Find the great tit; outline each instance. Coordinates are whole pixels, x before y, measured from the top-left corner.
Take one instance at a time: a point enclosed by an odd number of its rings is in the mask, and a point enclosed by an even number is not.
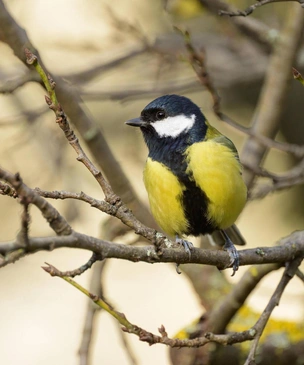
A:
[[[183,237],[190,235],[195,236],[216,233],[224,239],[224,248],[229,253],[234,274],[239,265],[239,255],[232,242],[239,244],[246,244],[234,223],[245,206],[247,195],[247,189],[242,177],[242,168],[237,151],[232,141],[209,124],[199,107],[186,97],[175,95],[165,95],[154,100],[143,109],[140,117],[127,121],[127,125],[140,128],[149,151],[144,171],[144,183],[148,194],[151,211],[156,221],[163,231],[170,236],[175,236],[177,242],[183,245],[189,253],[193,245]]]

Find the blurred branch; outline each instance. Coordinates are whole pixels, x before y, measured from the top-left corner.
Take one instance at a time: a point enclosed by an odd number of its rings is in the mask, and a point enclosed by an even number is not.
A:
[[[124,204],[116,204],[118,200],[114,200],[113,204],[105,201],[100,201],[90,197],[83,193],[78,194],[66,192],[51,192],[44,195],[61,197],[65,195],[69,197],[73,197],[78,195],[79,199],[90,203],[92,206],[97,208],[108,214],[117,218],[128,227],[134,230],[136,234],[138,234],[147,239],[154,244],[158,253],[161,254],[160,246],[166,242],[170,242],[166,237],[155,230],[144,225],[135,217],[131,210],[127,208]],[[41,210],[44,215],[45,212],[41,209],[48,207],[46,218],[49,218],[51,226],[57,234],[70,234],[73,232],[71,228],[61,215],[43,198],[39,194],[39,189],[37,190],[31,189],[24,184],[18,174],[14,175],[0,168],[0,181],[1,179],[13,186],[19,198],[26,197]],[[92,251],[96,252],[93,248]]]
[[[20,201],[20,202],[23,207],[23,211],[21,217],[21,228],[17,236],[17,241],[19,241],[26,247],[28,246],[29,242],[29,228],[30,220],[29,209],[30,199],[29,201],[27,197],[22,197]]]
[[[261,134],[257,133],[251,128],[245,127],[237,123],[221,111],[220,101],[220,97],[208,72],[206,65],[206,56],[204,50],[199,50],[194,46],[188,31],[184,31],[176,27],[179,33],[183,36],[186,48],[189,55],[189,61],[195,72],[201,84],[207,89],[211,96],[213,101],[213,110],[215,114],[221,121],[225,122],[234,128],[246,134],[254,139],[258,145],[270,148],[275,148],[292,154],[299,158],[304,158],[304,146],[293,144],[278,142]],[[250,169],[255,168],[251,165],[247,164],[242,161],[245,167],[250,165]],[[272,178],[275,174],[268,173],[268,177]]]
[[[288,89],[291,79],[290,75],[293,62],[297,52],[302,33],[304,22],[304,12],[299,10],[298,6],[294,5],[290,7],[290,12],[288,13],[284,28],[282,30],[280,38],[276,44],[273,54],[272,54],[269,67],[253,120],[252,125],[252,131],[270,138],[274,138],[279,128],[279,119],[285,105]],[[242,161],[246,164],[253,166],[258,166],[265,156],[266,148],[260,144],[253,138],[249,138],[243,149],[242,156]],[[244,178],[248,186],[251,187],[254,181],[255,174],[250,170],[244,170]]]
[[[213,102],[213,110],[216,115],[220,117],[221,113],[220,112],[220,98],[214,85],[208,73],[205,64],[205,60],[206,56],[203,49],[198,50],[194,46],[191,39],[190,34],[188,31],[183,32],[182,30],[176,27],[175,29],[180,32],[184,39],[186,48],[188,52],[189,56],[189,61],[194,70],[197,75],[200,82],[209,92],[212,98]]]
[[[294,79],[298,80],[302,85],[304,85],[304,81],[303,77],[299,71],[293,67],[292,70],[293,71],[293,75]]]
[[[276,306],[278,306],[282,295],[286,287],[292,278],[293,278],[297,271],[299,266],[303,260],[303,256],[293,260],[287,264],[281,279],[276,289],[267,305],[256,324],[252,328],[257,332],[251,346],[251,348],[247,359],[244,365],[250,365],[255,364],[255,356],[257,348],[260,338],[269,319],[272,312]]]
[[[94,165],[90,160],[80,145],[79,141],[74,132],[70,127],[67,117],[62,107],[59,103],[55,91],[55,85],[56,85],[49,75],[46,75],[44,70],[39,63],[37,57],[30,50],[26,48],[25,51],[27,62],[29,65],[33,65],[40,76],[50,97],[46,97],[46,101],[50,109],[53,110],[56,116],[56,122],[60,127],[64,133],[67,139],[70,144],[74,149],[78,155],[77,160],[83,163],[91,173],[97,181],[102,189],[105,195],[105,200],[113,204],[119,204],[120,198],[114,194],[111,187],[102,174]]]
[[[121,55],[116,58],[98,65],[92,67],[86,70],[77,72],[78,73],[73,73],[65,74],[63,77],[73,83],[79,83],[88,82],[95,78],[100,74],[112,69],[135,57],[144,53],[147,51],[147,47],[144,45],[131,50],[126,52],[125,54]]]
[[[273,37],[270,36],[270,32],[273,30],[264,23],[256,19],[252,18],[248,18],[233,17],[231,20],[233,25],[240,31],[261,47],[261,48],[267,52],[269,52],[273,45]],[[233,12],[233,8],[225,2],[220,0],[199,0],[203,7],[207,9],[212,13],[217,16],[221,10]]]
[[[289,188],[294,186],[299,185],[304,183],[304,158],[300,163],[293,168],[283,174],[279,175],[275,174],[271,174],[263,169],[254,167],[249,165],[244,166],[252,171],[258,176],[264,176],[269,178],[272,180],[272,184],[260,184],[255,187],[250,191],[249,195],[249,199],[252,200],[257,199],[261,199],[267,195],[273,192]]]
[[[145,35],[143,31],[138,23],[132,24],[129,20],[129,18],[127,22],[125,19],[127,18],[119,16],[118,14],[114,12],[113,8],[107,5],[105,5],[105,7],[107,11],[111,21],[114,28],[125,34],[127,34],[135,39],[140,41],[141,44],[145,46],[146,50],[150,47],[150,43],[148,39]]]
[[[299,269],[297,269],[296,274],[296,275],[304,284],[304,273]]]
[[[33,190],[26,186],[23,182],[19,174],[12,174],[0,168],[0,179],[11,185],[11,186],[16,193],[21,202],[25,201],[29,204],[34,204],[40,211],[42,215],[46,220],[57,235],[70,235],[73,231],[67,222],[53,206],[40,196]],[[6,189],[10,196],[12,190]],[[18,238],[15,244],[20,245]]]
[[[123,100],[134,98],[138,99],[142,98],[146,98],[151,95],[155,95],[164,94],[175,92],[180,92],[188,90],[195,90],[200,88],[199,84],[196,79],[190,80],[192,81],[187,80],[178,83],[174,82],[169,82],[165,84],[161,85],[157,85],[149,89],[145,88],[127,89],[115,91],[114,90],[100,91],[88,91],[79,89],[80,94],[87,99],[92,100],[101,100],[105,99],[118,100]]]
[[[85,141],[90,151],[110,182],[113,190],[126,203],[141,217],[143,221],[151,226],[155,224],[148,210],[138,199],[136,194],[121,167],[117,162],[104,137],[98,127],[88,115],[81,106],[82,101],[79,96],[71,86],[66,83],[58,76],[56,79],[56,92],[61,105],[63,105],[65,110]],[[24,49],[27,48],[36,55],[39,60],[41,67],[45,70],[45,68],[38,52],[32,44],[26,33],[8,12],[2,0],[0,0],[0,40],[8,44],[12,49],[14,53],[26,66],[30,67],[26,61]]]
[[[24,86],[26,83],[31,82],[41,82],[39,75],[37,75],[37,73],[33,71],[27,71],[25,74],[17,78],[10,80],[6,81],[1,87],[0,85],[0,94],[6,94],[11,93],[15,91],[20,87]]]
[[[79,365],[88,365],[89,363],[91,342],[93,334],[93,327],[96,316],[97,310],[102,309],[90,300],[88,303],[84,323],[81,342],[78,353],[79,355]],[[102,297],[101,276],[105,265],[105,261],[102,261],[95,264],[92,271],[92,275],[90,281],[90,293],[96,293],[100,297]]]
[[[96,323],[97,313],[101,308],[89,301],[88,304],[85,317],[85,321],[79,352],[80,365],[89,365],[90,354],[92,351],[92,339]],[[103,284],[104,272],[108,260],[104,260],[97,263],[93,266],[89,289],[90,293],[96,293],[99,297],[103,297]],[[102,223],[102,228],[101,230],[104,238],[111,241],[119,235],[121,234],[121,229],[123,225],[117,225],[117,221],[115,221],[113,217],[109,217],[106,221]],[[125,333],[119,330],[123,345],[132,365],[136,365],[137,361],[135,356],[129,343]]]
[[[213,333],[223,333],[233,317],[244,304],[248,297],[264,277],[271,272],[280,268],[281,264],[267,264],[269,265],[257,266],[251,266],[244,274],[237,284],[233,286],[229,294],[220,299],[215,305],[207,314],[208,326]]]
[[[219,11],[219,15],[227,15],[231,17],[236,16],[243,16],[245,17],[253,13],[253,11],[257,8],[267,4],[279,2],[292,2],[290,1],[301,3],[299,4],[304,4],[304,0],[259,0],[259,1],[249,7],[243,11],[238,10],[236,11],[229,11],[221,10]]]
[[[30,122],[34,122],[36,119],[40,117],[48,111],[47,108],[43,107],[44,108],[40,108],[33,111],[23,111],[22,114],[10,117],[3,118],[3,120],[0,120],[0,128],[3,127],[8,127],[21,123],[23,120],[27,118]]]
[[[15,189],[13,188],[8,184],[2,183],[0,180],[0,195],[6,195],[10,197],[17,198],[18,196]]]

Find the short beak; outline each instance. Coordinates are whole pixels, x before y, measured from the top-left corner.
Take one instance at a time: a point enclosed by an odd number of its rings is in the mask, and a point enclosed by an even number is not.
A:
[[[136,127],[140,127],[146,125],[146,123],[145,122],[140,119],[142,118],[135,118],[130,120],[129,120],[125,122],[125,124]]]

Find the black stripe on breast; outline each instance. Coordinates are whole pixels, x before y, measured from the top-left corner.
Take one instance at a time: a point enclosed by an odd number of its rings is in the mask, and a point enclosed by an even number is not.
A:
[[[183,176],[179,176],[180,181],[186,188],[183,194],[182,198],[182,202],[186,217],[189,223],[189,228],[188,232],[184,232],[189,235],[197,236],[201,234],[208,234],[213,232],[216,228],[214,223],[207,219],[208,204],[209,200],[205,193],[197,186],[194,180],[192,180],[190,176],[183,174]]]

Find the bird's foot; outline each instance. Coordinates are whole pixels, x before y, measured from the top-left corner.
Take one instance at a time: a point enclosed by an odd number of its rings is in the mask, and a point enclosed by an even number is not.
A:
[[[239,267],[239,254],[237,250],[232,242],[229,237],[225,234],[225,238],[226,238],[225,244],[223,247],[224,250],[228,252],[230,258],[230,262],[228,267],[232,266],[233,270],[233,272],[231,276],[234,276]]]
[[[175,243],[176,241],[176,243],[181,245],[183,246],[185,251],[188,253],[189,257],[190,260],[191,256],[191,251],[193,247],[193,244],[192,243],[177,236],[176,237]]]

